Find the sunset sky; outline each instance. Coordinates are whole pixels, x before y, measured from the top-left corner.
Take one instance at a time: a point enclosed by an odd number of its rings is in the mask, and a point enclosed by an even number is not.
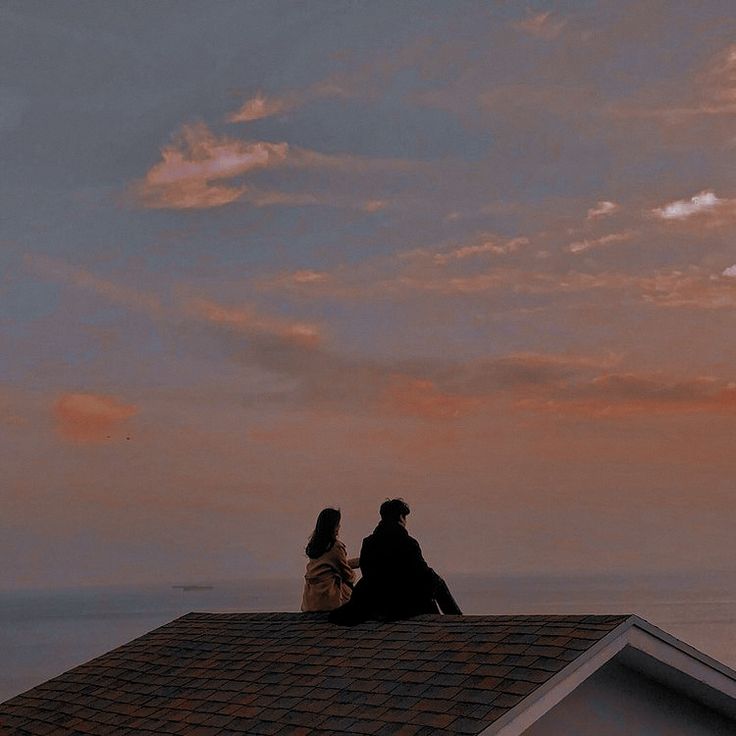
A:
[[[41,2],[8,0],[0,8],[0,199],[0,436],[0,588],[147,582],[167,583],[303,574],[303,545],[321,507],[343,508],[343,538],[352,554],[375,524],[380,501],[399,494],[413,506],[409,524],[431,564],[442,572],[573,574],[735,570],[736,551],[736,9],[732,0],[604,2]]]

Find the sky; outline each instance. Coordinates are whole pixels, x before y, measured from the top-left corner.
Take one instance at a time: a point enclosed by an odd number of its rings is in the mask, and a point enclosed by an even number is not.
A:
[[[408,524],[432,566],[443,572],[523,575],[735,571],[736,475],[736,13],[732,0],[604,2],[188,2],[5,1],[0,9],[0,356],[0,561],[0,589],[153,582],[166,583],[302,575],[304,544],[320,508],[337,504],[343,511],[342,535],[352,555],[375,525],[382,500],[402,495],[413,508]]]

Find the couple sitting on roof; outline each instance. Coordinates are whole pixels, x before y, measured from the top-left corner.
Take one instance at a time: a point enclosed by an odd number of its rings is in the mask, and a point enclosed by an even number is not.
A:
[[[385,500],[380,509],[381,520],[374,532],[363,540],[360,557],[348,559],[345,546],[338,538],[341,516],[339,510],[328,508],[319,513],[315,529],[306,548],[308,560],[301,611],[330,611],[329,621],[343,625],[354,625],[370,619],[393,620],[434,613],[462,614],[444,580],[427,565],[418,543],[406,531],[406,518],[411,510],[402,499]],[[362,578],[354,585],[355,575],[352,569],[360,567]]]

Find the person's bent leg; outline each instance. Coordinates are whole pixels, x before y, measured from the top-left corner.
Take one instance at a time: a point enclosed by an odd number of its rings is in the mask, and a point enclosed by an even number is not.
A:
[[[462,615],[462,612],[450,591],[444,579],[433,570],[432,572],[433,596],[442,613],[448,615]]]

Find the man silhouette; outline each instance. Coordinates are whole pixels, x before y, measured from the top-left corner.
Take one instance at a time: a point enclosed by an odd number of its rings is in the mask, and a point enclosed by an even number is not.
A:
[[[361,578],[355,586],[349,602],[331,612],[328,620],[343,625],[353,625],[372,618],[387,620],[401,619],[423,614],[438,613],[461,615],[461,611],[454,600],[444,580],[430,568],[424,559],[418,542],[407,533],[406,518],[410,512],[409,506],[401,498],[384,501],[380,508],[381,520],[374,532],[363,540],[360,557]]]

